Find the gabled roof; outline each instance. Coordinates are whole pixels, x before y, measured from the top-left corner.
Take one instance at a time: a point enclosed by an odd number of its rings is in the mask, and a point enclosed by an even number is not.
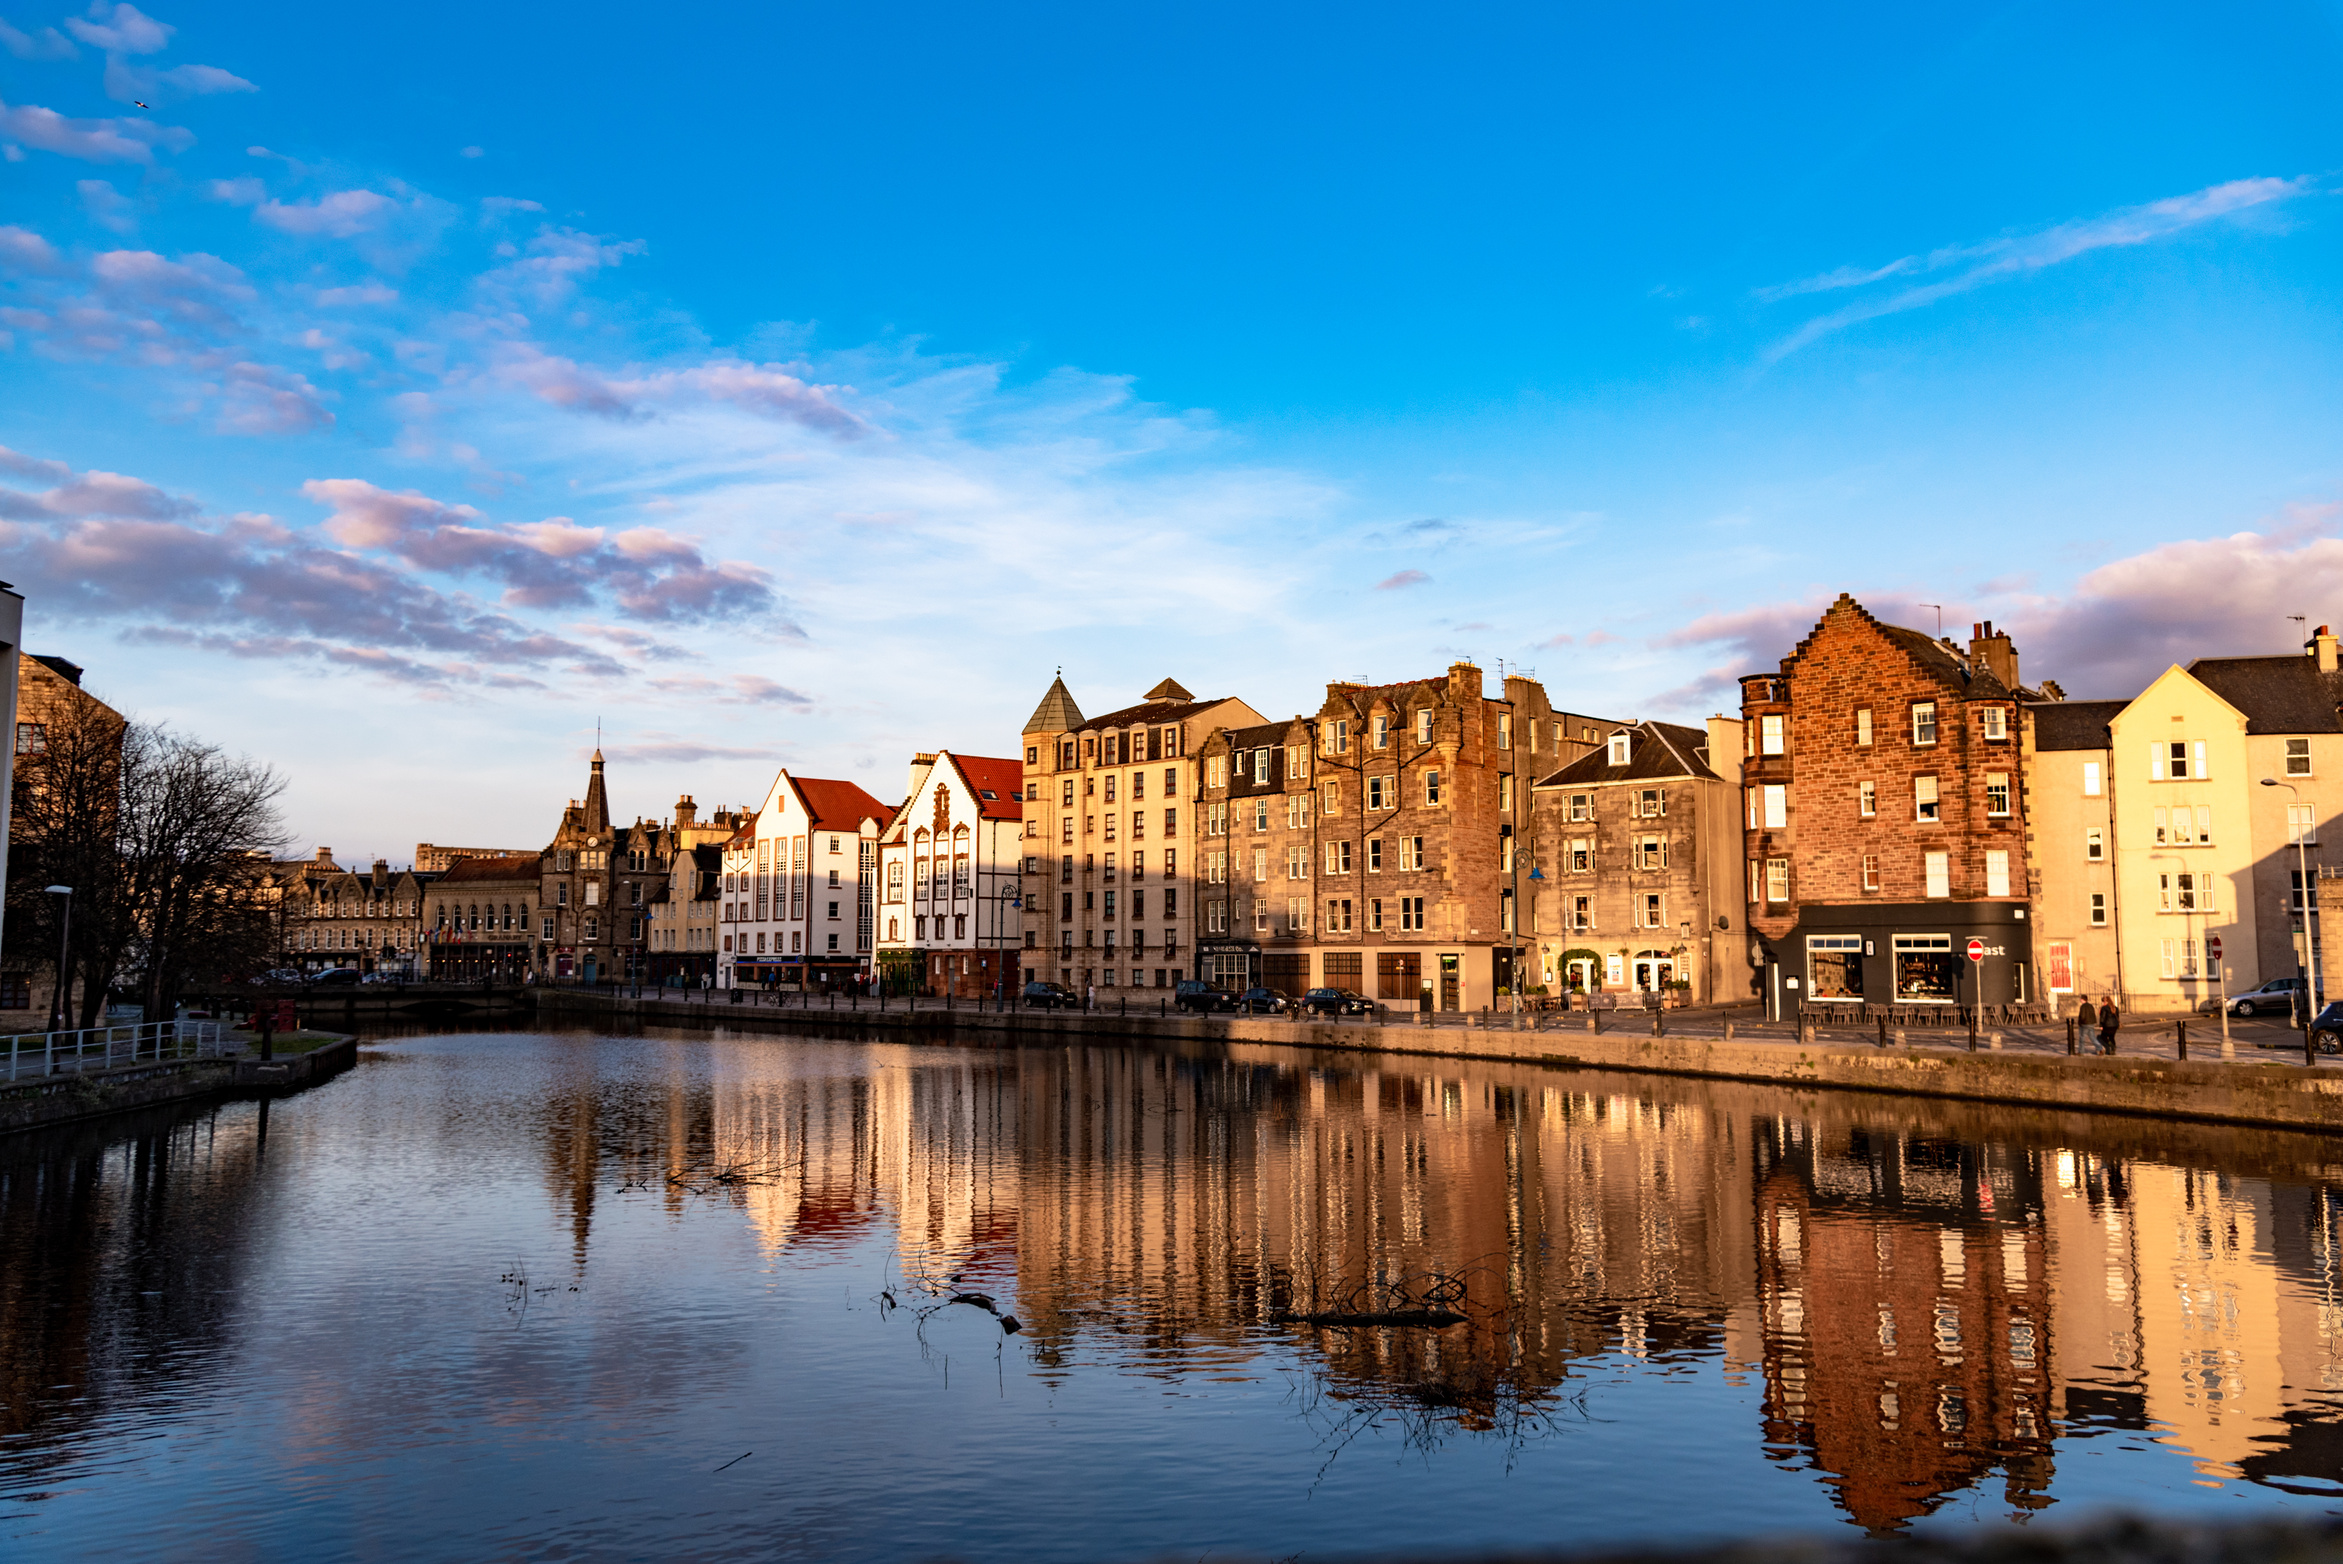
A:
[[[443,886],[490,881],[535,880],[540,876],[542,864],[538,854],[484,857],[465,857],[457,860],[439,875],[436,883]]]
[[[1067,731],[1081,726],[1084,720],[1078,705],[1065,686],[1061,675],[1053,679],[1052,685],[1024,726],[1022,733]]]
[[[1610,732],[1626,732],[1630,740],[1628,761],[1621,766],[1610,763],[1609,733],[1605,733],[1592,751],[1533,785],[1537,788],[1639,782],[1683,778],[1718,781],[1717,773],[1703,759],[1709,737],[1704,730],[1683,725],[1655,722],[1619,724]]]
[[[2302,734],[2343,732],[2343,674],[2321,674],[2313,657],[2303,655],[2258,657],[2202,658],[2188,664],[2186,671],[2246,716],[2248,734]]]
[[[1874,616],[1848,593],[1841,594],[1780,666],[1785,676],[1793,673],[1795,663],[1802,661],[1814,638],[1833,613],[1846,609],[1908,655],[1915,668],[1955,693],[1971,698],[2008,698],[2014,694],[1981,662],[1973,662],[1944,640],[1914,629],[1888,624]]]
[[[883,824],[894,815],[894,808],[881,803],[856,784],[844,780],[802,778],[792,776],[791,780],[808,812],[810,827],[832,831],[856,830],[861,820],[868,817]]]
[[[2110,743],[2109,724],[2130,702],[2114,700],[2110,701],[2053,701],[2029,705],[2036,751],[2061,751],[2107,749]]]
[[[1136,706],[1121,709],[1077,724],[1084,731],[1114,729],[1172,723],[1192,714],[1199,708],[1216,705],[1228,697],[1202,700],[1149,701]]]
[[[1022,818],[1021,796],[1023,783],[1021,763],[1014,759],[968,756],[947,752],[979,805],[982,819],[1017,820]]]

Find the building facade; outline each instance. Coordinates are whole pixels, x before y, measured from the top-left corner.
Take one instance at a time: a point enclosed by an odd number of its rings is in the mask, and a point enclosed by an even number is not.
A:
[[[426,878],[408,871],[394,872],[380,858],[364,873],[342,870],[333,860],[330,848],[319,847],[314,857],[290,875],[280,871],[275,877],[280,890],[287,964],[309,973],[344,967],[406,978],[418,977]]]
[[[535,857],[537,850],[528,848],[489,848],[448,846],[429,843],[418,843],[412,868],[419,874],[436,874],[444,872],[464,858],[498,858]]]
[[[19,653],[15,640],[23,600],[0,584],[0,677],[11,708],[7,722],[12,741],[0,759],[0,843],[0,889],[5,889],[10,839],[19,832],[38,838],[45,820],[81,812],[66,799],[43,796],[52,785],[91,791],[110,790],[115,783],[126,719],[82,687],[83,667],[59,656]],[[0,1027],[16,1011],[19,1019],[47,1015],[54,993],[57,958],[59,897],[25,893],[18,891],[19,919],[0,940]],[[27,818],[12,816],[19,773],[33,794]],[[37,842],[18,860],[21,873],[44,873]],[[51,734],[59,736],[59,755],[50,759]]]
[[[1966,653],[1949,641],[1880,622],[1843,594],[1775,673],[1742,678],[1746,900],[1752,937],[1749,954],[1770,1017],[1796,1013],[1803,1006],[2004,1004],[2034,997],[2030,873],[2025,844],[2025,782],[2018,733],[2023,702],[2044,698],[2019,684],[2017,655],[2007,636],[1980,624]]]
[[[1086,720],[1060,677],[1056,679],[1022,731],[1025,818],[1024,981],[1054,980],[1075,988],[1167,987],[1185,974],[1194,956],[1198,746],[1216,728],[1261,725],[1262,716],[1237,698],[1197,699],[1172,679],[1161,681],[1137,704]]]
[[[1608,730],[1601,745],[1535,783],[1531,909],[1537,962],[1530,981],[1551,993],[1678,992],[1690,1003],[1738,1002],[1752,996],[1746,944],[1740,785],[1743,740],[1740,722],[1718,716],[1703,729],[1656,722],[1628,723]]]
[[[777,774],[763,801],[725,845],[727,889],[720,902],[732,914],[719,936],[719,980],[727,986],[797,985],[840,986],[867,976],[872,961],[872,898],[879,832],[896,812],[850,781],[795,777],[785,769]]]
[[[551,844],[542,852],[538,908],[537,975],[541,980],[594,984],[635,980],[644,977],[649,903],[654,892],[666,883],[674,849],[671,830],[660,822],[637,819],[632,826],[613,826],[608,805],[603,754],[597,748],[592,757],[586,796],[567,804]]]
[[[541,855],[534,852],[499,856],[460,855],[450,860],[450,867],[429,879],[424,888],[423,947],[427,974],[433,981],[517,983],[533,968],[537,933],[532,911],[543,881]]]
[[[875,937],[877,964],[891,991],[983,997],[1015,990],[1021,982],[1026,923],[1022,904],[1024,843],[1023,771],[1018,759],[967,756],[941,751],[913,756],[905,800],[879,835]]]

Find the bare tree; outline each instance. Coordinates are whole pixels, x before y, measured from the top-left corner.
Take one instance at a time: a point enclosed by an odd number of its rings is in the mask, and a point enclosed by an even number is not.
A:
[[[56,949],[58,907],[39,888],[50,883],[73,885],[70,972],[79,981],[81,1024],[95,1024],[111,991],[134,985],[151,1016],[168,1014],[188,982],[213,980],[264,963],[270,947],[269,865],[286,838],[276,801],[285,783],[273,770],[157,726],[121,722],[100,707],[48,725],[46,752],[17,769],[13,854],[22,855],[10,879],[9,944],[28,953]]]

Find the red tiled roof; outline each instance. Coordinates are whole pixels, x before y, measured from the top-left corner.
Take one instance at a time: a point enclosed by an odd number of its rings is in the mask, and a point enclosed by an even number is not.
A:
[[[952,757],[978,801],[982,818],[998,820],[1021,820],[1022,767],[1018,760],[993,757],[966,756],[955,753]]]
[[[853,830],[865,816],[884,824],[895,812],[850,781],[791,777],[809,813],[811,827],[829,830]]]

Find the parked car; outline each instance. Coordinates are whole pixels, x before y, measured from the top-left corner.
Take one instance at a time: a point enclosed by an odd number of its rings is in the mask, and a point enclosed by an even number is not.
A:
[[[395,984],[401,981],[401,977],[397,974],[386,972],[378,971],[373,973],[366,974],[360,981],[367,984]]]
[[[2303,1002],[2300,997],[2307,987],[2307,979],[2300,977],[2270,979],[2257,988],[2233,997],[2230,1008],[2233,1015],[2247,1017],[2263,1014],[2289,1013]]]
[[[1256,986],[1246,990],[1237,998],[1236,1008],[1246,1014],[1281,1013],[1293,1007],[1291,997],[1279,990]]]
[[[1072,990],[1061,984],[1049,981],[1034,981],[1023,986],[1020,1003],[1026,1008],[1052,1009],[1079,1008],[1082,1001]]]
[[[1310,1013],[1320,1015],[1360,1015],[1372,1013],[1375,1008],[1373,1002],[1355,992],[1339,988],[1326,987],[1310,989],[1304,996],[1303,1005]]]
[[[362,982],[362,975],[356,967],[331,968],[316,974],[309,980],[314,986],[333,986],[354,985]]]
[[[2313,1045],[2319,1052],[2331,1054],[2343,1053],[2343,1002],[2329,1002],[2312,1021],[2309,1030]]]
[[[1176,984],[1173,1001],[1175,1009],[1203,1013],[1230,1012],[1237,1008],[1238,1001],[1235,995],[1201,980],[1183,980]]]

